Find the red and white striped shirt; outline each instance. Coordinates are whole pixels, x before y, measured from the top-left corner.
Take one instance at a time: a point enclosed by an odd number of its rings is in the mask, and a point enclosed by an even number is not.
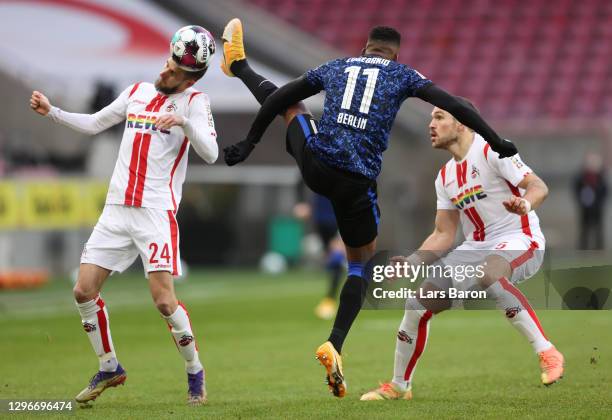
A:
[[[119,153],[107,194],[106,203],[177,211],[180,202],[187,165],[188,146],[193,145],[196,152],[208,163],[212,163],[217,159],[218,153],[214,123],[207,95],[190,88],[180,93],[166,95],[159,93],[151,83],[136,83],[125,90],[111,104],[94,114],[81,114],[69,113],[53,107],[48,115],[54,121],[88,134],[96,134],[120,122],[125,120],[125,127]],[[185,117],[185,123],[182,127],[176,126],[168,130],[158,130],[155,125],[156,119],[168,112]]]
[[[438,209],[456,210],[460,211],[460,219],[466,240],[481,241],[496,239],[510,233],[523,233],[530,237],[535,235],[543,237],[535,211],[531,211],[527,215],[521,216],[508,212],[503,205],[503,201],[507,200],[511,195],[522,196],[525,191],[516,187],[531,170],[521,159],[518,154],[510,158],[500,159],[498,154],[491,149],[481,136],[475,134],[474,140],[464,159],[460,161],[450,159],[441,169],[435,181]]]

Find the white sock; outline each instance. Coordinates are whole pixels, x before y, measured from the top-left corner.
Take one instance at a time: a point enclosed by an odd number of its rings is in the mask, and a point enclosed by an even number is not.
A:
[[[114,372],[117,368],[118,363],[114,349],[110,331],[109,316],[104,302],[99,295],[95,299],[82,303],[75,302],[81,316],[83,327],[87,334],[94,350],[98,357],[101,371]]]
[[[547,339],[536,315],[526,298],[516,287],[509,282],[506,278],[502,278],[486,289],[488,296],[493,296],[496,300],[496,306],[504,311],[507,319],[529,342],[536,353],[550,349],[553,345]]]
[[[392,383],[402,390],[407,390],[410,386],[415,369],[419,359],[426,345],[429,328],[429,321],[432,316],[432,312],[424,309],[417,301],[412,304],[408,303],[404,316],[399,328],[396,344],[394,368],[394,374]]]
[[[185,366],[187,373],[194,374],[204,369],[199,359],[198,349],[191,325],[188,313],[183,304],[179,301],[179,305],[174,313],[169,316],[163,316],[169,326],[178,350],[185,361]]]

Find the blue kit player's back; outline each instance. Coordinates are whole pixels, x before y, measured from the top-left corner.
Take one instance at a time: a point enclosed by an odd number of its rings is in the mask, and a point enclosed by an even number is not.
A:
[[[315,88],[326,92],[323,116],[318,124],[318,133],[308,138],[307,145],[319,159],[334,167],[375,179],[380,173],[382,161],[382,153],[388,148],[388,138],[396,115],[403,101],[409,97],[414,96],[416,90],[432,83],[414,69],[395,61],[375,56],[361,56],[333,60],[307,72],[304,77]]]

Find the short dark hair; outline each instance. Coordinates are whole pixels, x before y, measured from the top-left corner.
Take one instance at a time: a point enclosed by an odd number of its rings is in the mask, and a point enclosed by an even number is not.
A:
[[[382,42],[395,44],[399,46],[401,42],[401,34],[395,29],[391,27],[385,26],[376,26],[370,30],[368,37],[368,41],[382,41]]]

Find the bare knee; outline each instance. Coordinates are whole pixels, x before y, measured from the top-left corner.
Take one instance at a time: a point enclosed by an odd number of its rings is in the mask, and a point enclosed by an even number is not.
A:
[[[360,247],[352,247],[346,246],[347,258],[349,262],[360,262],[364,263],[368,261],[375,254],[376,246],[376,239],[367,244]]]
[[[173,279],[170,273],[166,272],[151,272],[149,275],[149,281],[151,293],[155,305],[160,313],[165,316],[170,316],[175,312],[178,305],[173,286]]]
[[[103,283],[110,273],[110,270],[90,264],[82,264],[79,269],[79,273],[77,282],[73,289],[73,293],[75,300],[79,303],[83,303],[94,299],[99,293]]]
[[[481,288],[485,289],[497,282],[501,277],[509,278],[512,274],[512,269],[507,260],[500,256],[496,255],[491,255],[485,261],[485,266],[484,275],[479,278],[477,276],[477,281]]]
[[[154,300],[155,305],[160,313],[165,316],[169,316],[173,314],[176,310],[177,306],[178,306],[176,301],[166,296],[162,296],[164,297],[159,297]]]
[[[435,314],[438,314],[451,308],[451,302],[448,298],[447,300],[445,291],[430,283],[424,283],[417,292],[418,294],[417,300],[423,308]]]
[[[83,303],[91,300],[95,298],[98,293],[94,290],[87,288],[83,285],[77,282],[73,289],[73,293],[75,300],[79,303]]]

